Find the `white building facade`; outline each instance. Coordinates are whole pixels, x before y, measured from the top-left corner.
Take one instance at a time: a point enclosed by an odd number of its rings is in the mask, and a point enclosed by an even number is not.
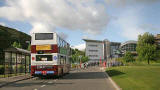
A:
[[[104,59],[104,42],[102,41],[97,40],[93,40],[83,39],[86,43],[86,51],[85,49],[86,54],[85,52],[86,56],[90,57],[89,58],[89,62],[97,62],[101,60],[103,61]]]

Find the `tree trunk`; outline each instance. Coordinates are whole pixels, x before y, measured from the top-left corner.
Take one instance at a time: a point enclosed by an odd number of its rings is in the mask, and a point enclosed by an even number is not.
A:
[[[148,64],[150,64],[149,58],[148,60]]]

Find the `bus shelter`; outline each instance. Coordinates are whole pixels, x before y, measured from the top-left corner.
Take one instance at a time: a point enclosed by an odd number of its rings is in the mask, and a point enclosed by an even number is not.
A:
[[[10,76],[20,74],[25,74],[30,72],[30,62],[31,64],[30,59],[30,51],[25,50],[23,49],[11,47],[12,48],[8,48],[4,50],[5,57],[4,66],[4,77],[6,76]]]

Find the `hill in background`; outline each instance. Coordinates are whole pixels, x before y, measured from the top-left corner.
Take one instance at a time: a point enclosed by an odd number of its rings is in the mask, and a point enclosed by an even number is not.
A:
[[[16,42],[20,43],[23,49],[27,49],[28,47],[28,43],[27,45],[26,41],[30,41],[31,40],[31,36],[25,33],[18,31],[18,30],[7,27],[1,26],[0,24],[0,50],[2,50],[11,46],[13,43],[13,42],[17,41]]]

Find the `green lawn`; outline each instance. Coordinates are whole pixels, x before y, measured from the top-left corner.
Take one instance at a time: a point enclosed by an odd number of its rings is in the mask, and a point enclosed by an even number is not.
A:
[[[107,72],[112,79],[124,90],[160,90],[160,66],[158,65],[152,65],[148,66],[148,65],[146,66],[125,66],[117,67],[107,68],[106,72]]]

